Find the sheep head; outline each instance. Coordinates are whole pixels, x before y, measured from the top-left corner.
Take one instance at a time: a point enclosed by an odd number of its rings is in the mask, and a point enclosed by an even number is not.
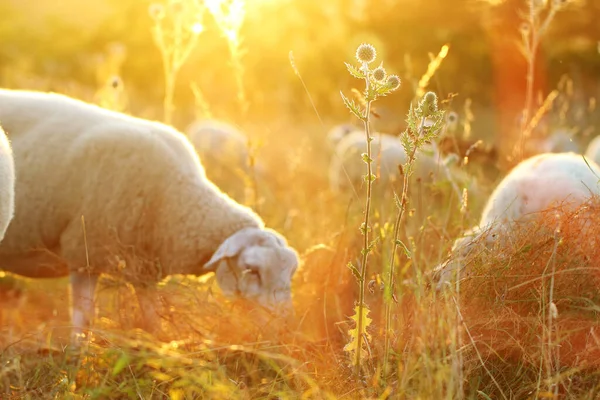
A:
[[[276,232],[268,229],[252,228],[245,228],[228,237],[220,246],[209,261],[205,264],[204,269],[215,272],[218,284],[225,295],[242,297],[253,301],[273,311],[287,314],[292,310],[291,297],[291,281],[299,263],[296,251],[288,246],[286,240]]]

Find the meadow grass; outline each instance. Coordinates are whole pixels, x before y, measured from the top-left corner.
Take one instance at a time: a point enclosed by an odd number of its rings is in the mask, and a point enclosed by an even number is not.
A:
[[[428,109],[427,91],[449,50],[445,45],[420,79],[411,82],[415,100],[406,110],[409,129],[401,136],[410,156],[403,168],[403,185],[385,186],[372,176],[370,152],[356,162],[366,162],[366,180],[361,192],[347,194],[331,192],[326,174],[330,156],[325,144],[325,128],[338,122],[318,113],[314,123],[293,124],[285,117],[259,123],[244,119],[247,110],[242,51],[238,20],[227,23],[223,13],[220,26],[229,44],[241,123],[251,139],[262,145],[250,154],[264,164],[265,173],[246,182],[253,189],[253,200],[234,194],[259,209],[268,226],[278,229],[301,254],[301,265],[293,279],[295,318],[284,321],[242,302],[224,298],[212,277],[171,276],[158,285],[161,301],[161,330],[154,336],[141,330],[141,315],[132,287],[117,277],[103,276],[97,295],[97,316],[91,337],[77,353],[69,349],[68,280],[27,280],[0,272],[0,398],[15,399],[332,399],[345,398],[394,399],[599,398],[599,372],[598,296],[600,251],[592,239],[600,234],[594,223],[600,216],[600,204],[596,198],[576,210],[553,209],[541,214],[534,224],[520,225],[507,244],[471,253],[458,283],[448,290],[434,291],[430,271],[446,258],[452,241],[475,223],[496,180],[479,176],[478,196],[459,190],[450,179],[431,185],[408,181],[417,149],[446,129],[442,111],[452,106],[451,98],[440,97],[440,110]],[[188,13],[167,37],[158,32],[168,10],[156,8],[150,11],[156,22],[154,36],[164,60],[165,83],[164,120],[168,122],[173,118],[175,80],[201,32],[197,13]],[[476,145],[460,151],[459,169],[483,169],[485,164],[469,158]],[[473,116],[467,99],[462,127],[452,139],[469,139]],[[367,86],[363,113],[366,141],[370,139],[370,81],[365,75]],[[100,90],[99,104],[119,109],[124,106],[111,90]],[[358,305],[368,304],[369,322],[359,328],[354,321],[365,321],[366,313],[351,321]],[[226,192],[237,193],[233,183],[216,175],[210,176]],[[199,87],[193,88],[204,115],[210,112]],[[525,111],[527,124],[549,110],[542,105],[542,112]],[[310,97],[310,83],[304,81],[294,63],[294,69]],[[434,127],[425,132],[425,118],[434,117]],[[211,9],[215,17],[228,8]],[[356,351],[346,351],[354,339]],[[525,110],[533,108],[529,98]],[[115,89],[126,91],[121,83]],[[311,108],[318,111],[311,97]]]

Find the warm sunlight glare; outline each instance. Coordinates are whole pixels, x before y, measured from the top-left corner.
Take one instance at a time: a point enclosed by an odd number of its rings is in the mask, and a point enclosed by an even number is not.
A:
[[[192,32],[196,35],[198,35],[204,31],[204,27],[201,23],[197,22],[193,24],[191,28]]]

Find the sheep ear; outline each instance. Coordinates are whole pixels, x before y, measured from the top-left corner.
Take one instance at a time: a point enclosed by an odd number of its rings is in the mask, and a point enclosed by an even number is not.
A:
[[[256,236],[257,229],[253,228],[245,228],[228,237],[220,246],[210,259],[203,267],[203,271],[215,271],[220,261],[224,259],[233,257],[240,253],[241,250],[256,242],[257,234]]]

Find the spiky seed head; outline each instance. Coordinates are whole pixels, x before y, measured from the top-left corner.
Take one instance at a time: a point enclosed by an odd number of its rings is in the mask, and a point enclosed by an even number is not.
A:
[[[374,46],[370,44],[364,43],[358,47],[356,53],[356,57],[359,62],[368,64],[374,61],[376,57],[376,51]]]
[[[376,81],[380,82],[384,80],[386,76],[386,72],[384,68],[382,67],[377,67],[373,72],[373,77]]]
[[[437,96],[435,93],[430,91],[425,94],[423,98],[424,102],[430,106],[430,108],[433,112],[437,112],[438,101]]]
[[[163,5],[157,3],[153,3],[149,6],[148,10],[150,17],[154,20],[159,20],[163,19],[165,15],[165,11]]]
[[[396,75],[390,75],[387,79],[386,85],[392,90],[395,90],[399,88],[401,83],[401,82],[400,78]]]
[[[423,97],[419,103],[418,110],[424,118],[425,117],[430,116],[438,111],[437,96],[434,92],[427,92]]]

